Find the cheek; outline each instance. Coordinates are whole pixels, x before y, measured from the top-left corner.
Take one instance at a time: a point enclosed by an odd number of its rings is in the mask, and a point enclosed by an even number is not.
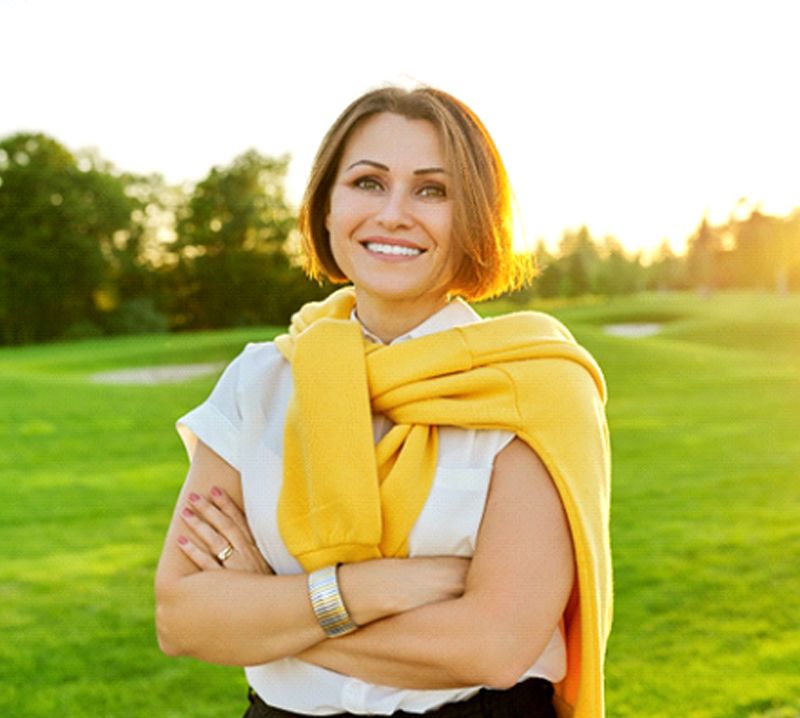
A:
[[[447,271],[454,275],[462,261],[464,254],[455,236],[455,230],[451,212],[447,216],[442,218],[438,228],[440,240],[440,245],[444,252],[446,259]]]
[[[444,250],[450,253],[454,246],[452,212],[448,211],[443,211],[432,217],[429,226],[433,230],[437,244]]]
[[[331,253],[336,264],[343,273],[348,277],[351,264],[349,253],[349,249],[346,238],[346,233],[341,232],[341,226],[334,214],[328,223],[329,241],[329,245]]]
[[[336,187],[331,192],[331,193],[328,199],[325,211],[325,227],[330,234],[334,225],[334,220],[336,211],[339,205]]]
[[[348,197],[346,193],[333,193],[325,222],[327,229],[331,235],[335,234],[339,235],[348,233],[358,221],[358,206]]]

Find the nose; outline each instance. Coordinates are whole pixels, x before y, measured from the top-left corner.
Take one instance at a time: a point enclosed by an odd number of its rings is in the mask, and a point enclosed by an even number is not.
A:
[[[384,200],[376,216],[376,220],[386,229],[408,228],[413,222],[406,193],[401,187],[394,187],[384,195]]]

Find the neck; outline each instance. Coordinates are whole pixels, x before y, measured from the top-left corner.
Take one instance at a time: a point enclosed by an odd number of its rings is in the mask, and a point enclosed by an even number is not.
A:
[[[388,300],[370,295],[356,289],[356,313],[361,323],[373,334],[383,342],[387,344],[420,324],[445,306],[448,301],[446,296],[438,297],[433,297],[426,301],[422,301],[418,298],[411,300]]]

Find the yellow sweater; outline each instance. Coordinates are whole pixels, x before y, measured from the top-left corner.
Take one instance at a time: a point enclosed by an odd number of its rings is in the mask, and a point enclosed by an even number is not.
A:
[[[608,535],[610,467],[604,380],[598,365],[559,322],[546,315],[528,311],[490,319],[386,347],[364,340],[359,323],[348,320],[356,299],[350,288],[335,292],[323,302],[307,304],[293,317],[289,333],[276,339],[277,348],[292,365],[295,390],[286,415],[283,486],[278,509],[279,527],[288,548],[307,571],[334,563],[407,555],[409,534],[425,502],[434,477],[437,452],[437,425],[450,425],[473,429],[504,429],[514,433],[531,446],[548,468],[566,510],[576,554],[577,583],[563,619],[567,649],[567,678],[557,686],[560,713],[578,718],[600,718],[603,714],[603,661],[612,612],[611,560]],[[376,447],[373,440],[371,413],[385,414],[395,425]]]

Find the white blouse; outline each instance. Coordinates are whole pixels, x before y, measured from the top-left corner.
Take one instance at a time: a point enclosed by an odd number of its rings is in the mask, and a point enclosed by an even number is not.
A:
[[[284,420],[292,391],[291,367],[271,342],[250,344],[227,368],[206,401],[177,421],[177,428],[191,457],[196,441],[200,439],[240,473],[247,519],[254,537],[267,562],[277,574],[303,573],[300,565],[288,552],[277,527],[277,504],[283,476],[282,461]],[[454,555],[468,557],[473,554],[493,468],[494,456],[514,438],[512,432],[475,430],[443,426],[439,430],[439,454],[432,490],[409,537],[409,556]],[[474,694],[481,686],[441,690],[411,690],[372,684],[290,657],[245,669],[249,683],[266,703],[294,712],[317,715],[347,712],[362,714],[389,714],[397,710],[421,713]],[[480,320],[478,313],[458,298],[392,344]],[[557,628],[543,653],[522,678],[538,676],[557,683],[565,676],[566,656],[562,632]],[[391,427],[387,418],[375,415],[373,423],[376,442]],[[379,341],[365,329],[366,337]]]

